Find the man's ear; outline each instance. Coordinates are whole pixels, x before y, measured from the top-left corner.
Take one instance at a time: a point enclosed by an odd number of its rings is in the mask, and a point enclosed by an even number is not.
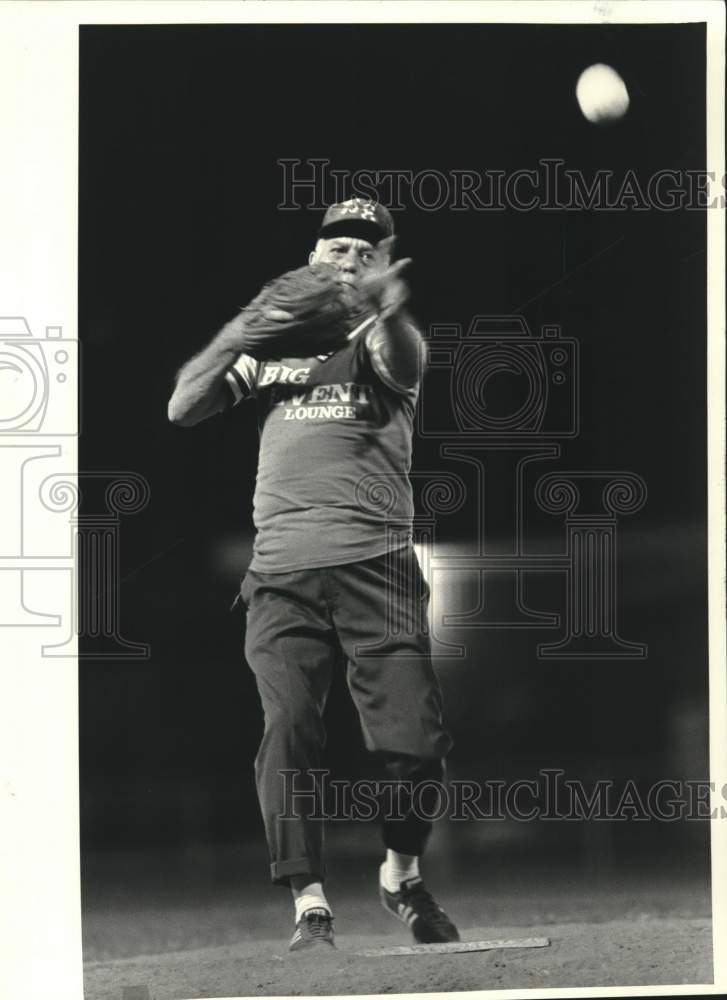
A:
[[[313,263],[316,259],[316,255],[315,251],[311,251],[309,254],[308,261],[309,265]]]

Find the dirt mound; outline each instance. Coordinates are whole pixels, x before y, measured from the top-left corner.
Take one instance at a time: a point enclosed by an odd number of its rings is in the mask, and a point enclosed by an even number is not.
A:
[[[552,942],[548,948],[374,958],[355,955],[357,951],[407,942],[396,935],[340,935],[336,951],[316,947],[311,953],[288,954],[286,940],[243,941],[238,944],[86,964],[85,971],[85,1000],[189,1000],[193,998],[398,993],[550,987],[597,987],[653,985],[705,984],[712,982],[711,922],[704,918],[651,918],[600,923],[565,923],[531,927],[471,927],[462,933],[465,940],[536,936],[548,936]]]

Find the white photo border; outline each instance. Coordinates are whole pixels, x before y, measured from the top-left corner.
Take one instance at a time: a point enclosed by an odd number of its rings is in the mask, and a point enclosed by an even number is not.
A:
[[[95,24],[316,23],[578,23],[582,24],[704,22],[707,26],[707,170],[714,173],[713,194],[719,196],[725,160],[724,126],[725,10],[721,0],[629,0],[509,2],[505,0],[430,2],[299,2],[100,2],[21,1],[0,6],[0,120],[3,150],[0,159],[0,316],[25,317],[36,338],[47,328],[62,327],[64,340],[77,338],[78,158],[78,26]],[[2,762],[0,844],[6,860],[3,893],[3,965],[0,990],[15,1000],[78,1000],[83,997],[79,849],[77,660],[42,657],[36,627],[1,630],[0,758]],[[725,665],[725,209],[708,211],[709,680],[710,698],[710,765],[717,809],[727,780],[727,681]],[[570,997],[726,993],[727,984],[727,926],[727,821],[712,820],[712,861],[714,984],[635,988],[500,990],[469,994],[474,997]],[[69,434],[46,445],[61,448],[66,472],[77,468],[76,438]],[[1,495],[3,522],[17,513]],[[75,408],[75,395],[68,394],[68,407]]]

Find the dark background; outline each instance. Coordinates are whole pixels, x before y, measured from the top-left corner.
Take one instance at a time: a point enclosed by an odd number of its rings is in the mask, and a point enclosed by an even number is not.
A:
[[[149,480],[149,505],[121,523],[121,630],[128,640],[150,643],[151,659],[134,663],[84,659],[80,667],[82,839],[86,909],[110,907],[123,882],[152,893],[148,857],[195,849],[231,849],[233,859],[215,879],[265,878],[267,862],[251,767],[263,725],[253,678],[242,657],[244,620],[228,610],[249,557],[257,436],[253,414],[244,406],[192,429],[174,428],[165,415],[174,373],[267,279],[306,260],[321,212],[277,210],[284,196],[279,159],[325,157],[336,169],[535,169],[543,157],[562,158],[569,169],[634,171],[644,183],[657,169],[705,169],[704,26],[227,26],[203,27],[84,27],[80,47],[80,328],[82,347],[80,470],[132,470]],[[552,631],[469,631],[467,660],[437,662],[456,745],[450,764],[452,777],[534,777],[540,767],[564,767],[575,779],[706,779],[708,772],[706,537],[706,214],[696,211],[426,212],[412,204],[396,216],[400,254],[412,256],[412,305],[425,330],[430,322],[467,324],[475,313],[523,314],[533,331],[555,321],[581,344],[581,434],[563,445],[561,458],[536,470],[632,470],[648,484],[648,504],[620,525],[619,612],[623,637],[649,644],[645,661],[542,661],[535,645],[556,639]],[[508,824],[502,835],[486,823],[459,829],[456,854],[493,842],[492,865],[523,851],[531,861],[558,856],[606,871],[611,859],[658,859],[664,874],[675,850],[704,890],[709,850],[706,823]],[[578,74],[594,61],[614,65],[625,79],[633,103],[625,119],[611,127],[596,127],[582,118],[573,93]],[[363,766],[355,716],[340,678],[328,703],[329,766],[345,777]],[[414,470],[467,471],[438,457],[439,441],[416,439]],[[465,543],[473,534],[474,490],[462,514],[441,524],[442,538]],[[562,583],[552,574],[534,607],[563,610]],[[563,547],[562,526],[552,517],[539,536],[542,552]],[[167,881],[191,884],[184,861]],[[373,829],[366,850],[378,850]]]

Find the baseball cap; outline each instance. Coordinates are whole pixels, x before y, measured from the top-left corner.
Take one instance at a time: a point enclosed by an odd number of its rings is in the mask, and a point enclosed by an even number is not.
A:
[[[332,238],[336,236],[349,236],[364,239],[373,244],[378,243],[381,239],[394,235],[394,226],[392,216],[386,207],[370,199],[356,197],[330,206],[325,213],[318,235],[324,238]]]

